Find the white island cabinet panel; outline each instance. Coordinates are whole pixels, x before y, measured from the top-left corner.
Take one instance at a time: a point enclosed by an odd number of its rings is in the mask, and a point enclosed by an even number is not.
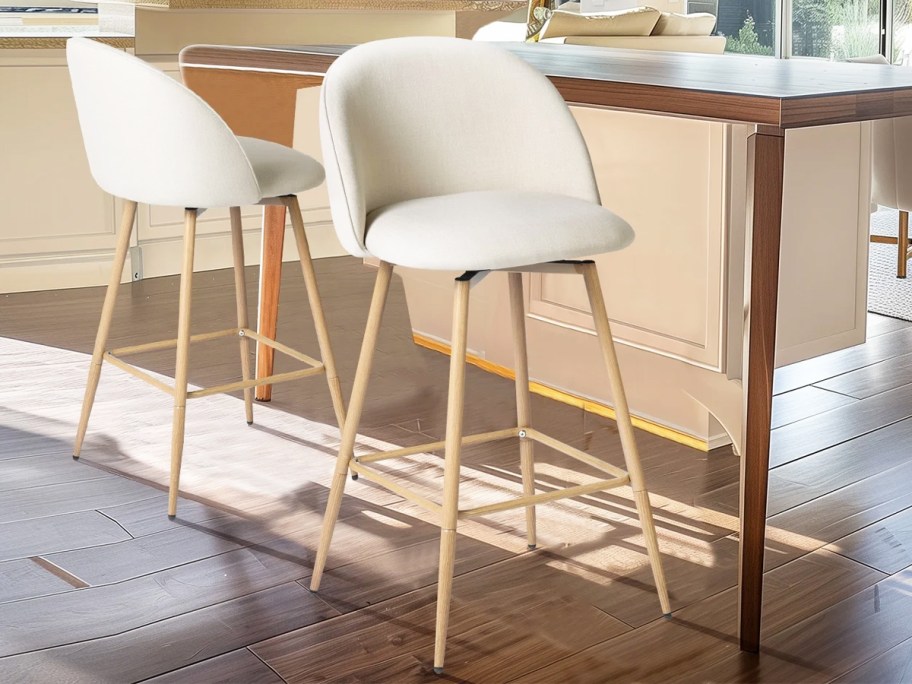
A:
[[[114,199],[99,190],[91,177],[78,126],[73,97],[63,51],[53,50],[0,51],[0,234],[0,292],[68,287],[106,281],[114,247]]]

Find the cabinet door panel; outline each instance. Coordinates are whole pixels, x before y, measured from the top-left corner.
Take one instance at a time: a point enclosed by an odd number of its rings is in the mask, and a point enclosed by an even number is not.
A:
[[[40,67],[0,65],[0,89],[3,105],[0,115],[0,148],[2,155],[0,172],[0,256],[94,251],[113,247],[113,199],[98,188],[91,177],[81,138],[68,73],[61,56],[61,65]]]
[[[615,336],[621,341],[703,366],[719,367],[722,302],[725,129],[724,125],[591,109],[575,109],[595,166],[603,204],[630,222],[637,238],[626,250],[597,257]],[[533,275],[529,311],[536,318],[564,327],[593,330],[584,289],[580,280],[551,274]]]

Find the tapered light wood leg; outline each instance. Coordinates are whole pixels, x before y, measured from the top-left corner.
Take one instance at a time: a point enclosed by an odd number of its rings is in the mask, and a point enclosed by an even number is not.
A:
[[[345,421],[345,410],[340,383],[337,372],[314,269],[298,199],[293,195],[282,198],[290,214],[296,242],[305,282],[309,303],[314,321],[322,362],[325,368],[327,382],[340,431]]]
[[[517,272],[508,273],[514,346],[515,386],[518,427],[529,427],[531,423],[531,414],[525,318],[524,313],[524,300],[522,274]],[[521,437],[520,446],[521,469],[524,495],[535,495],[534,477],[534,469],[533,440]],[[534,549],[536,545],[536,512],[534,506],[528,506],[526,510],[527,544],[529,549]]]
[[[905,211],[899,211],[899,218],[898,241],[898,252],[897,277],[902,278],[906,278],[907,274],[907,265],[909,246],[909,213]]]
[[[326,561],[343,494],[348,467],[353,455],[354,446],[362,412],[370,373],[393,268],[392,264],[381,262],[379,266],[360,354],[347,416],[342,429],[340,448],[324,516],[321,536],[316,556],[310,587],[311,591],[318,591]]]
[[[135,219],[137,203],[132,201],[124,201],[121,224],[119,229],[114,259],[104,301],[92,356],[82,409],[74,445],[73,458],[78,459],[85,436],[102,368],[104,352],[111,325],[114,309]]]
[[[247,305],[244,250],[241,215],[240,207],[230,207],[230,213],[234,267],[238,327],[243,330],[249,328]],[[249,338],[243,334],[240,339],[241,368],[242,378],[245,382],[251,378],[250,352]],[[249,425],[253,423],[253,404],[254,392],[253,388],[247,388],[242,391],[244,395],[246,421]]]
[[[652,513],[638,452],[611,331],[595,263],[581,264],[579,268],[583,275],[600,345],[608,372],[610,386],[614,400],[617,421],[622,447],[640,521],[662,611],[668,615],[671,611]]]
[[[438,675],[443,672],[455,560],[455,551],[459,496],[460,459],[464,406],[464,393],[470,282],[466,280],[456,280],[453,313],[452,340],[447,411],[445,455],[440,552],[435,637],[434,670]]]
[[[177,500],[184,439],[188,378],[188,364],[190,335],[192,279],[194,259],[197,209],[187,208],[185,214],[184,249],[180,286],[178,330],[176,356],[171,454],[171,463],[168,508],[168,517],[173,518],[176,514]]]

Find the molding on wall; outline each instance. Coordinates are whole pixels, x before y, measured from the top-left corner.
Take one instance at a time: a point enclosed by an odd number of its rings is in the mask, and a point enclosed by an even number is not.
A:
[[[114,249],[95,252],[88,252],[16,256],[0,259],[0,293],[8,293],[96,286],[106,285],[110,276]],[[121,283],[129,282],[132,271],[132,265],[128,256]]]
[[[544,384],[532,381],[529,386],[531,392],[581,409],[600,416],[616,420],[615,412],[612,407]],[[708,442],[675,429],[638,416],[631,416],[634,426],[647,432],[706,453],[712,447],[711,441],[724,440],[714,446],[721,446],[728,441],[723,438],[717,437]],[[481,369],[511,380],[515,380],[514,370],[482,358],[474,354],[467,353],[467,362]],[[413,331],[412,337],[416,345],[448,355],[451,349],[449,344]]]

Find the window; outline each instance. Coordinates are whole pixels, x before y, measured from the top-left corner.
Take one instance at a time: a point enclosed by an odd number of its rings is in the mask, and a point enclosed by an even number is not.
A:
[[[891,31],[887,45],[892,45],[893,62],[908,62],[912,46],[912,0],[688,0],[688,12],[710,11],[717,15],[717,32],[727,37],[726,52],[784,57],[802,57],[838,60],[881,52],[881,35]],[[884,5],[890,15],[881,12]],[[888,27],[887,16],[891,19]]]

